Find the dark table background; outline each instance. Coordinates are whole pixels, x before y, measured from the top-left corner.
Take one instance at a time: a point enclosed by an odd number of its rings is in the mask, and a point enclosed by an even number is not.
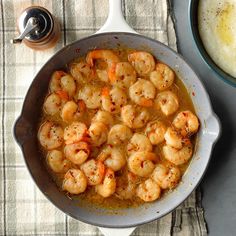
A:
[[[174,12],[175,21],[175,25],[177,33],[178,47],[179,51],[187,60],[191,64],[202,80],[210,96],[214,111],[215,111],[221,120],[222,128],[222,134],[214,149],[209,167],[205,176],[201,184],[203,191],[203,206],[205,210],[205,214],[210,236],[232,236],[236,235],[236,144],[236,88],[234,88],[217,78],[213,71],[211,71],[201,58],[193,41],[190,28],[188,16],[188,10],[189,0],[172,0],[172,4]]]

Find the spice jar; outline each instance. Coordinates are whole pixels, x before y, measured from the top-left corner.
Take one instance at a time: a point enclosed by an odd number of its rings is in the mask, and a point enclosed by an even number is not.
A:
[[[18,30],[20,34],[17,38],[10,40],[14,44],[23,42],[29,47],[33,49],[40,50],[44,50],[50,48],[54,46],[58,40],[60,36],[60,27],[59,23],[55,17],[46,9],[42,7],[38,6],[32,6],[25,9],[20,16],[18,20]]]

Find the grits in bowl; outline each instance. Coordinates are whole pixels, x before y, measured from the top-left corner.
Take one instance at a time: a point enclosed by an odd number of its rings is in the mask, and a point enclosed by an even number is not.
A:
[[[198,19],[199,34],[202,40],[204,46],[206,50],[209,55],[218,66],[227,73],[236,78],[236,0],[199,0]]]

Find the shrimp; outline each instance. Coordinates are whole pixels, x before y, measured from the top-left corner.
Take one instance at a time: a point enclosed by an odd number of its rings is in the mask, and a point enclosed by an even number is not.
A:
[[[127,177],[127,182],[123,183],[125,182],[121,179],[117,179],[116,196],[121,199],[124,200],[128,199],[132,199],[135,195],[136,187],[138,178],[137,177],[137,176],[130,172],[128,172]]]
[[[115,192],[116,186],[116,180],[115,175],[113,170],[108,168],[105,173],[105,175],[104,179],[102,183],[96,186],[95,187],[95,191],[100,195],[105,198],[110,196]]]
[[[73,163],[77,165],[80,165],[86,161],[89,156],[90,152],[90,150],[89,145],[85,142],[79,142],[75,143],[69,144],[64,147],[64,151],[66,158],[70,160]]]
[[[111,84],[122,88],[129,88],[136,80],[136,73],[133,67],[127,62],[118,62],[120,63],[113,64],[113,65],[109,71],[108,74]]]
[[[62,104],[63,104],[63,101],[59,95],[55,93],[50,93],[46,98],[43,105],[44,112],[48,115],[52,115],[51,116],[55,115],[60,112]]]
[[[173,92],[169,91],[166,91],[158,93],[155,100],[155,104],[157,109],[161,109],[162,113],[167,116],[171,115],[177,111],[179,107],[179,103],[178,98]]]
[[[106,65],[107,63],[107,68],[103,70],[99,69],[96,70],[98,78],[104,82],[108,82],[109,80],[108,74],[111,69],[114,65],[120,61],[119,57],[113,52],[111,50],[107,50],[99,49],[101,50],[96,50],[90,51],[87,55],[86,60],[89,65],[93,67],[95,66],[94,60],[100,60],[105,61]]]
[[[146,125],[150,118],[150,114],[147,110],[146,108],[133,106],[134,105],[127,105],[121,108],[121,117],[123,122],[130,128],[137,129],[137,128],[141,128]]]
[[[78,120],[83,114],[86,108],[86,107],[85,103],[81,100],[78,102],[78,106],[74,101],[69,101],[65,103],[61,111],[61,117],[63,121],[68,123],[74,121]]]
[[[69,170],[68,170],[64,177],[64,180],[62,185],[62,189],[67,191],[72,194],[79,194],[85,191],[87,187],[87,180],[85,175],[81,170],[77,169],[71,169]]]
[[[108,87],[104,87],[102,91],[102,103],[103,109],[110,112],[115,113],[119,112],[121,107],[125,104],[126,104],[127,100],[126,93],[125,95],[124,91],[117,87],[112,88],[114,89],[109,89]]]
[[[136,51],[138,52],[134,52],[128,55],[128,60],[132,65],[140,76],[146,76],[150,74],[155,68],[155,61],[152,55],[149,53],[142,51]]]
[[[83,171],[87,178],[88,184],[89,185],[97,185],[101,183],[104,177],[105,169],[105,165],[100,161],[95,161],[94,159],[90,159],[92,160],[87,161],[80,166],[81,170]]]
[[[78,83],[81,82],[86,83],[91,81],[95,76],[95,72],[90,65],[89,66],[86,62],[80,61],[82,62],[72,63],[70,66],[70,71],[71,75],[75,78]]]
[[[40,127],[38,133],[38,139],[40,142],[40,143],[45,149],[50,150],[55,149],[61,146],[63,142],[63,130],[61,126],[57,125],[50,121],[45,121]]]
[[[74,122],[65,128],[64,133],[64,138],[66,146],[68,144],[69,144],[77,142],[82,140],[86,140],[88,135],[87,128],[85,124],[81,122]]]
[[[117,171],[121,169],[126,163],[126,159],[124,154],[121,149],[117,147],[114,147],[106,146],[98,156],[97,159],[103,162],[104,162],[105,165],[110,168],[114,171]]]
[[[172,163],[176,165],[181,165],[187,162],[191,157],[193,152],[191,143],[188,145],[184,146],[180,149],[177,149],[172,147],[168,145],[163,146],[163,153],[165,158]]]
[[[164,141],[164,136],[166,131],[166,127],[164,123],[160,121],[155,121],[148,123],[148,124],[145,130],[145,133],[149,139],[152,145],[157,145]]]
[[[109,112],[105,111],[99,110],[95,115],[92,120],[92,122],[101,122],[107,126],[111,126],[114,122],[112,115]]]
[[[156,94],[156,90],[154,86],[150,81],[143,79],[138,79],[138,81],[131,86],[130,85],[129,91],[129,95],[132,101],[141,106],[147,107],[151,107],[153,104],[153,99],[154,99]]]
[[[109,81],[108,72],[106,70],[96,69],[96,72],[99,79],[104,82],[108,83]]]
[[[170,87],[173,83],[174,81],[175,75],[172,69],[168,66],[162,63],[158,63],[157,62],[155,71],[151,72],[150,77],[151,82],[152,82],[157,89],[161,91],[166,89]]]
[[[146,180],[137,187],[136,192],[137,196],[141,199],[146,202],[149,202],[154,201],[160,197],[161,193],[161,189],[159,185],[153,180],[149,178],[149,179]]]
[[[155,154],[151,152],[134,152],[128,159],[128,167],[129,169],[132,173],[142,177],[148,177],[152,172],[154,170],[155,166],[154,162],[157,161],[157,158]]]
[[[179,113],[178,113],[176,117],[174,119],[172,124],[176,127],[176,129],[180,130],[181,135],[186,136],[190,136],[198,131],[199,126],[199,122],[197,117],[190,111],[183,111]]]
[[[51,79],[49,86],[51,92],[63,91],[67,93],[69,97],[71,97],[75,94],[76,90],[76,84],[73,78],[73,77],[66,73],[62,71],[55,71],[52,76]]]
[[[114,62],[115,63],[118,63],[120,61],[118,56],[112,51],[111,50],[107,50],[99,49],[101,50],[96,50],[90,51],[87,55],[86,60],[89,65],[93,67],[94,65],[94,60],[100,59],[105,61],[107,64],[108,68],[112,66]]]
[[[53,150],[49,152],[48,153],[46,158],[49,166],[54,172],[58,173],[62,173],[67,171],[70,167],[70,161],[69,161],[66,159],[64,157],[62,152],[57,150]]]
[[[164,136],[167,146],[168,145],[177,149],[181,149],[183,145],[184,140],[183,139],[183,138],[173,127],[169,127],[166,132]]]
[[[90,126],[88,132],[89,136],[91,140],[90,140],[92,145],[95,146],[99,146],[103,144],[107,140],[108,130],[106,126],[101,122],[92,122]]]
[[[115,53],[110,50],[93,50],[88,53],[86,59],[87,63],[91,66],[94,67],[95,64],[94,61],[95,60],[99,59],[104,61],[107,65],[107,68],[105,69],[96,69],[96,72],[99,79],[104,82],[109,82],[108,72],[113,66],[114,65],[120,61],[118,57]]]
[[[77,98],[83,100],[85,103],[87,108],[92,109],[100,108],[101,104],[101,91],[100,87],[94,85],[86,84],[79,92]]]
[[[152,145],[150,141],[145,135],[137,133],[135,133],[130,140],[130,141],[127,146],[127,150],[128,154],[130,154],[134,152],[151,152],[152,150]]]
[[[103,109],[107,111],[112,113],[116,113],[120,112],[121,108],[127,103],[127,97],[124,91],[117,87],[110,89],[106,87],[104,87],[102,91],[102,105]]]
[[[114,145],[118,145],[122,144],[130,139],[132,135],[132,132],[129,127],[126,126],[121,124],[116,124],[118,125],[114,125],[110,130],[108,136],[108,144]]]
[[[178,183],[180,179],[181,175],[180,171],[178,167],[174,166],[168,168],[162,164],[157,164],[151,176],[151,177],[154,181],[158,183],[159,186],[163,189],[173,189]]]

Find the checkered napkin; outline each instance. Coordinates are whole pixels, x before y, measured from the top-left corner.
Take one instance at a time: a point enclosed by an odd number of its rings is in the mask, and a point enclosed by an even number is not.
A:
[[[53,206],[41,193],[34,184],[25,166],[21,152],[13,137],[12,130],[14,122],[20,113],[24,97],[31,82],[40,67],[59,49],[69,43],[94,33],[103,25],[108,13],[108,0],[6,0],[0,0],[0,85],[0,150],[1,154],[0,163],[0,235],[102,235],[96,227],[79,222],[66,215]],[[61,39],[55,48],[40,52],[31,50],[24,45],[11,45],[9,41],[17,35],[16,26],[17,18],[22,10],[32,4],[44,6],[58,18],[61,24]],[[122,2],[123,12],[128,23],[139,33],[158,40],[176,49],[175,34],[168,8],[167,0],[127,0]],[[203,210],[201,206],[201,197],[199,191],[195,191],[179,208],[161,219],[137,228],[132,235],[152,236],[157,235],[187,235],[207,235],[206,226],[204,222]]]

